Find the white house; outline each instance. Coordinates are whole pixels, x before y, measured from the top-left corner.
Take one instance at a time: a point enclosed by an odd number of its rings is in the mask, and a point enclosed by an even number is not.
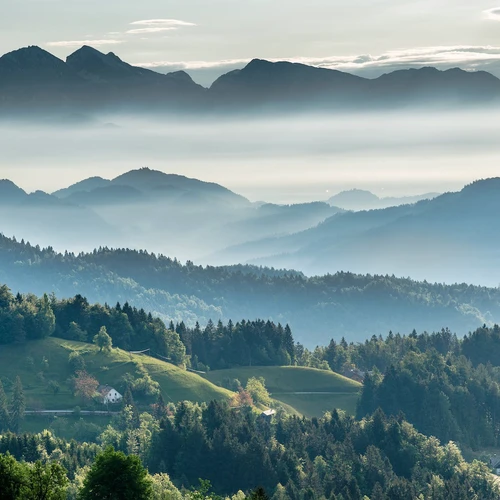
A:
[[[105,385],[106,386],[99,386],[98,388],[98,392],[102,395],[104,404],[114,403],[118,403],[123,397],[120,393],[113,388],[109,386]]]

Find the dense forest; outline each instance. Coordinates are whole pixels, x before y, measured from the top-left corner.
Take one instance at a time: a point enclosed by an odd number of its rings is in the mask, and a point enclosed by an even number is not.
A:
[[[60,338],[84,342],[92,342],[102,329],[111,337],[112,345],[127,350],[148,350],[151,355],[166,358],[178,365],[191,364],[196,368],[204,370],[244,366],[291,365],[295,360],[295,346],[293,336],[289,326],[260,320],[252,321],[243,320],[234,324],[231,320],[224,326],[220,320],[216,325],[211,321],[202,329],[197,322],[194,328],[187,328],[183,322],[166,326],[162,320],[143,310],[131,306],[127,303],[113,306],[96,304],[91,305],[87,299],[79,295],[69,299],[58,300],[54,295],[38,298],[32,294],[23,295],[19,293],[14,296],[5,284],[0,289],[0,345],[40,339],[53,335]]]
[[[189,329],[183,322],[166,326],[162,320],[128,304],[109,306],[89,303],[87,299],[79,295],[69,299],[58,300],[55,296],[13,295],[5,285],[0,287],[0,343],[16,343],[43,338],[52,335],[66,339],[94,343],[100,332],[105,331],[113,345],[126,350],[148,349],[151,355],[168,359],[178,365],[189,366],[202,371],[246,366],[295,365],[331,370],[349,375],[350,369],[364,374],[364,385],[357,412],[359,419],[381,408],[388,415],[397,416],[401,413],[423,434],[436,436],[443,443],[453,440],[473,449],[497,446],[500,442],[500,327],[489,328],[484,326],[460,339],[447,328],[435,333],[402,335],[390,333],[386,338],[374,336],[362,343],[331,340],[329,344],[310,350],[295,342],[290,327],[261,320],[208,324],[202,329],[199,324]]]
[[[236,411],[224,404],[213,402],[207,405],[183,403],[165,408],[160,420],[145,412],[135,420],[133,406],[126,406],[99,438],[99,445],[79,444],[58,439],[46,432],[38,435],[20,435],[6,434],[0,437],[0,468],[4,484],[18,479],[21,489],[27,484],[34,488],[39,486],[31,472],[35,466],[46,479],[45,483],[63,494],[42,498],[101,498],[170,499],[192,498],[200,477],[210,481],[216,494],[235,495],[234,500],[255,497],[258,488],[260,500],[271,497],[275,500],[308,500],[324,498],[339,500],[406,500],[412,498],[439,500],[496,499],[498,494],[487,466],[478,462],[466,463],[456,445],[450,442],[443,447],[435,438],[423,436],[401,418],[388,418],[380,410],[360,422],[334,410],[320,419],[311,420],[279,414],[269,423],[248,407]],[[208,483],[202,482],[198,498],[214,498],[208,491]],[[31,468],[21,464],[15,465],[16,459],[36,463]],[[136,495],[117,495],[125,486]],[[12,495],[13,499],[29,497]]]
[[[166,321],[182,322],[193,328],[197,321],[205,326],[211,318],[214,322],[238,318],[261,318],[292,326],[296,339],[310,348],[334,338],[339,341],[343,335],[354,341],[364,340],[374,334],[385,334],[390,330],[408,333],[415,328],[419,331],[429,331],[446,326],[457,333],[464,334],[484,323],[490,326],[500,321],[500,290],[461,284],[451,285],[433,284],[388,276],[357,275],[345,272],[324,276],[308,277],[296,272],[246,266],[224,267],[204,267],[141,251],[102,248],[91,253],[75,255],[70,253],[60,254],[49,248],[44,249],[0,236],[0,280],[17,292],[42,294],[49,291],[66,298],[79,294],[85,295],[91,302],[114,304],[119,301],[153,313]]]
[[[438,437],[443,442],[454,440],[474,449],[498,445],[500,441],[500,326],[488,328],[484,325],[460,339],[447,328],[432,334],[414,332],[408,336],[391,333],[385,338],[375,336],[363,343],[348,343],[343,339],[339,344],[332,340],[328,346],[316,348],[313,352],[303,351],[296,346],[296,359],[299,364],[323,366],[327,364],[333,371],[345,371],[354,368],[365,372],[363,389],[358,408],[358,417],[363,417],[381,407],[388,415],[398,416],[401,412],[422,433]]]

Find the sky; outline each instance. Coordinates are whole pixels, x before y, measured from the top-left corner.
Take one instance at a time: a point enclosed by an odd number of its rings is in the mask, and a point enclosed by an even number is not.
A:
[[[341,69],[370,77],[401,67],[431,65],[444,68],[458,66],[468,69],[486,69],[500,76],[500,1],[466,0],[299,0],[74,0],[1,0],[0,33],[0,54],[28,45],[39,45],[62,59],[85,43],[105,52],[112,51],[128,62],[157,69],[162,72],[185,68],[199,83],[208,85],[219,75],[231,69],[240,67],[253,58],[298,61],[314,65]]]

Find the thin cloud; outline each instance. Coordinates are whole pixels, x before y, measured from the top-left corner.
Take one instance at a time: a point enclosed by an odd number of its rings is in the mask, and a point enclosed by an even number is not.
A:
[[[186,70],[193,69],[206,69],[230,67],[237,65],[246,65],[251,59],[230,59],[232,60],[208,61],[183,61],[179,62],[167,61],[156,61],[136,64],[139,66],[146,68],[169,68],[177,70],[182,69]]]
[[[169,27],[192,26],[196,26],[196,24],[180,20],[172,19],[152,19],[148,20],[141,20],[130,23],[130,25],[148,26],[155,27]]]
[[[351,71],[372,68],[381,68],[399,66],[420,66],[435,65],[439,66],[446,65],[469,66],[485,62],[500,61],[500,47],[490,46],[439,46],[435,47],[419,47],[410,49],[389,51],[383,54],[376,56],[368,54],[324,57],[294,57],[268,58],[270,62],[287,61],[325,68]],[[244,59],[230,59],[215,61],[156,61],[140,63],[138,65],[144,67],[153,68],[157,67],[183,69],[209,69],[242,66],[249,62],[250,58]]]
[[[123,41],[114,39],[110,39],[96,40],[89,39],[87,40],[82,40],[60,41],[56,41],[48,42],[44,45],[52,47],[79,47],[85,45],[89,45],[94,47],[98,46],[109,45],[114,45],[123,43]]]
[[[484,11],[484,13],[488,19],[490,19],[500,21],[500,7],[495,7],[497,8],[494,8]]]
[[[127,30],[124,34],[131,35],[140,35],[158,33],[175,30],[184,27],[197,26],[193,23],[175,19],[150,19],[148,20],[141,20],[130,23],[131,26],[139,26],[141,27]]]
[[[176,30],[177,30],[177,27],[150,27],[146,28],[142,28],[132,29],[125,32],[127,34],[136,34],[155,33]]]

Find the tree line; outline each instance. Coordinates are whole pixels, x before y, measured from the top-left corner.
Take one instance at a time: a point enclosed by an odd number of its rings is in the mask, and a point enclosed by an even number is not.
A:
[[[483,500],[496,499],[499,493],[487,466],[477,461],[468,464],[453,441],[442,446],[436,438],[423,436],[401,417],[387,417],[380,409],[360,421],[334,410],[317,419],[304,419],[279,412],[270,423],[248,408],[233,409],[224,403],[197,404],[184,402],[176,405],[170,404],[154,414],[143,413],[135,420],[133,406],[126,406],[99,438],[100,445],[64,441],[46,432],[36,435],[4,435],[0,437],[0,479],[6,492],[13,486],[38,491],[37,479],[43,477],[53,489],[53,497],[9,495],[11,499],[72,498],[83,500],[99,498],[120,499],[183,500],[222,499],[217,495],[231,496],[231,500],[309,500],[325,498],[336,500],[405,500],[412,498],[439,500],[479,498]],[[33,470],[39,471],[36,476],[30,475]]]
[[[53,294],[38,298],[31,294],[14,296],[5,285],[0,288],[0,344],[16,343],[45,338],[51,335],[70,340],[85,342],[96,342],[101,347],[110,342],[121,349],[138,351],[149,349],[151,354],[167,358],[175,364],[190,364],[196,369],[220,369],[238,366],[267,365],[287,365],[295,363],[295,346],[290,326],[262,320],[221,323],[214,324],[210,319],[203,329],[197,322],[194,328],[188,328],[183,321],[175,325],[171,321],[168,328],[161,319],[125,303],[112,306],[89,303],[87,299],[80,295],[67,299],[58,300]]]
[[[102,248],[89,253],[57,253],[51,248],[42,248],[0,236],[0,265],[2,269],[2,279],[17,290],[41,294],[53,290],[57,295],[67,297],[80,293],[93,302],[114,304],[117,300],[151,312],[166,321],[183,322],[192,329],[197,321],[204,326],[210,318],[215,322],[238,318],[263,318],[291,326],[298,339],[311,345],[322,344],[332,336],[338,341],[344,335],[353,340],[363,339],[373,334],[385,334],[391,327],[407,333],[416,328],[421,331],[445,325],[463,334],[486,321],[490,326],[500,318],[500,290],[463,284],[444,285],[421,282],[393,276],[361,275],[345,272],[322,276],[307,277],[298,272],[247,266],[204,267],[144,251]]]

